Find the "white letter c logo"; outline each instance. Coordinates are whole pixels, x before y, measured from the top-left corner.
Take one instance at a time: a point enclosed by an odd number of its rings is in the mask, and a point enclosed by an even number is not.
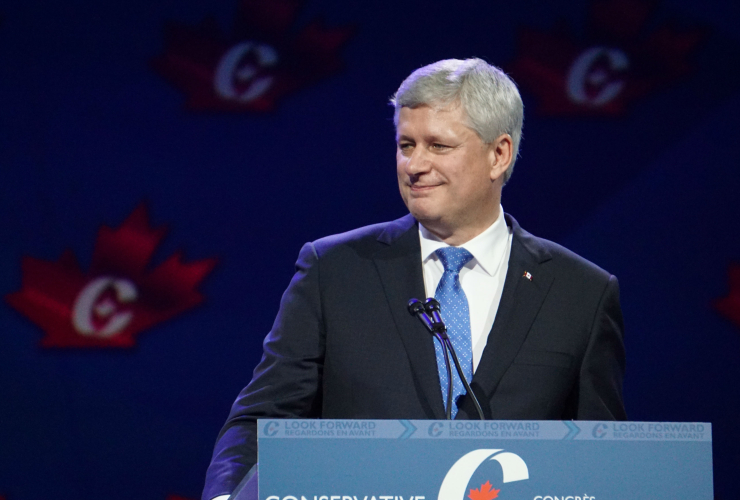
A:
[[[221,59],[216,70],[214,78],[214,90],[221,97],[228,100],[235,100],[246,103],[258,98],[270,88],[273,82],[273,76],[267,75],[261,75],[261,69],[276,65],[278,58],[277,52],[271,46],[263,44],[255,44],[251,42],[242,42],[230,48]],[[240,67],[240,61],[253,50],[257,59],[257,66],[250,64],[246,64]],[[235,81],[245,84],[251,82],[246,90],[241,93],[237,90],[234,84]]]
[[[585,104],[595,106],[601,106],[613,100],[623,89],[625,82],[615,77],[615,73],[626,70],[629,65],[629,60],[626,54],[621,50],[603,47],[592,47],[581,54],[575,61],[569,71],[566,88],[570,99],[577,104]],[[600,58],[605,58],[608,64],[609,71],[599,70],[594,66]],[[586,90],[588,84],[594,85],[599,89],[596,95],[590,96]]]
[[[527,464],[517,455],[509,452],[500,453],[502,449],[480,449],[469,452],[458,460],[450,469],[444,479],[439,492],[438,500],[459,500],[465,498],[468,483],[479,466],[488,459],[497,461],[501,465],[503,473],[503,483],[506,483],[529,479]]]
[[[133,316],[132,312],[116,312],[116,304],[111,300],[100,301],[105,291],[111,287],[114,291],[118,303],[126,303],[135,301],[138,295],[135,285],[128,280],[109,277],[99,277],[87,284],[79,294],[75,302],[73,312],[73,325],[80,334],[87,336],[111,337],[125,328],[130,322]],[[101,328],[96,327],[93,322],[93,313],[103,318],[108,318],[106,324]]]

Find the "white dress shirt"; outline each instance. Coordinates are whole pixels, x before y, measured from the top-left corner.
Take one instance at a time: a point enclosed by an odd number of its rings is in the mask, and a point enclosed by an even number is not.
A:
[[[495,222],[481,234],[461,246],[472,254],[473,258],[460,272],[460,281],[469,303],[470,319],[473,348],[473,371],[477,368],[479,362],[498,309],[507,270],[512,241],[511,232],[506,224],[501,206],[499,216]],[[420,224],[419,233],[421,247],[425,290],[427,297],[432,297],[444,271],[444,267],[435,253],[437,249],[449,246],[431,233]],[[211,500],[227,500],[230,495],[221,495]]]
[[[499,216],[493,224],[482,233],[461,246],[474,256],[460,271],[460,282],[468,301],[469,306],[473,353],[473,372],[477,368],[497,313],[507,271],[512,242],[512,234],[505,221],[503,209],[501,206]],[[426,297],[433,297],[444,272],[444,267],[436,254],[437,249],[450,246],[442,241],[420,224],[419,230]],[[444,309],[441,312],[444,319]]]

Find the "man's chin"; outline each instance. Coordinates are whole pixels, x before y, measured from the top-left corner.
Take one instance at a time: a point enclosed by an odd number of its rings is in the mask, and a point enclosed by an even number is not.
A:
[[[441,217],[438,213],[428,210],[422,210],[410,208],[410,212],[413,217],[422,224],[426,226],[433,226],[440,221]]]

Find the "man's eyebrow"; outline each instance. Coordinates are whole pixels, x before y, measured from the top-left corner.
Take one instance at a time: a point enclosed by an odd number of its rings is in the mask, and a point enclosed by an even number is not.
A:
[[[408,136],[404,134],[401,135],[397,135],[396,138],[396,142],[400,142],[401,140],[412,141],[414,140]]]

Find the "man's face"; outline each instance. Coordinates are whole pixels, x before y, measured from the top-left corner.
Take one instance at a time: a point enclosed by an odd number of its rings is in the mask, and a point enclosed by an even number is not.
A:
[[[496,142],[485,145],[475,131],[465,125],[465,113],[458,103],[442,108],[423,106],[412,109],[405,106],[400,110],[396,132],[397,144],[397,173],[401,196],[412,215],[434,233],[444,239],[456,231],[478,233],[492,223],[497,213],[501,182],[494,183],[502,173],[496,153]]]

